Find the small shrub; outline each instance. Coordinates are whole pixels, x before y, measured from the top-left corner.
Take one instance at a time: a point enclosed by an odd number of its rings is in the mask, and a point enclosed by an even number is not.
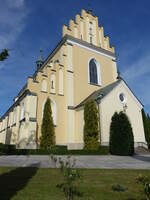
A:
[[[123,192],[127,190],[127,188],[119,184],[116,184],[112,186],[112,190],[118,192]]]
[[[60,188],[61,192],[62,190],[66,198],[66,200],[73,200],[74,198],[74,196],[81,197],[83,196],[83,193],[80,192],[77,182],[81,177],[78,169],[74,169],[75,165],[75,160],[72,161],[70,156],[68,156],[66,161],[63,161],[60,157],[58,160],[55,156],[51,156],[51,158],[54,162],[56,166],[57,161],[58,163],[59,161],[60,169],[60,170],[63,176],[63,182],[59,184],[57,184],[57,187]]]
[[[5,144],[0,143],[0,154],[3,155],[4,154],[11,155],[15,154],[16,150],[16,146],[15,145],[11,145]]]
[[[136,179],[137,183],[138,183],[142,184],[144,188],[144,192],[146,199],[146,200],[150,200],[150,178],[146,176],[144,176],[140,174]]]

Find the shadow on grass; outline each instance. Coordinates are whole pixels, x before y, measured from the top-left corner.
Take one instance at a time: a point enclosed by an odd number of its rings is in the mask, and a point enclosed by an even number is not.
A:
[[[28,167],[24,168],[23,167],[17,168],[16,168],[12,170],[7,173],[0,175],[0,199],[3,200],[8,200],[12,199],[12,197],[16,195],[18,191],[23,189],[28,183],[31,178],[35,175],[38,169],[38,164],[33,164]]]

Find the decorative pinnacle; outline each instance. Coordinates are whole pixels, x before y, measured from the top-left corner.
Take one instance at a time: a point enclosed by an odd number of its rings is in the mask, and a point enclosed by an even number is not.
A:
[[[87,6],[88,6],[87,13],[91,14],[92,15],[91,3],[92,2],[88,1]]]
[[[92,10],[90,9],[89,8],[87,12],[92,15]]]
[[[42,53],[43,53],[42,49],[40,49],[40,55],[39,60],[43,61],[43,57]]]

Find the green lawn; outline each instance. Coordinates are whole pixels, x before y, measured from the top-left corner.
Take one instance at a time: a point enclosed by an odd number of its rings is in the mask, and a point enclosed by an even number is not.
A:
[[[26,168],[0,168],[0,200],[10,199],[17,200],[34,200],[32,199],[39,200],[65,200],[63,193],[55,185],[62,182],[62,177],[60,173],[59,169],[48,169]],[[144,199],[142,186],[138,185],[134,179],[140,174],[146,175],[150,176],[150,170],[100,170],[102,169],[97,170],[81,169],[80,171],[82,175],[82,180],[78,184],[81,189],[84,193],[84,196],[79,199],[90,200],[136,200],[140,200]],[[128,190],[124,192],[116,192],[112,191],[112,185],[117,183],[122,185],[128,188]]]

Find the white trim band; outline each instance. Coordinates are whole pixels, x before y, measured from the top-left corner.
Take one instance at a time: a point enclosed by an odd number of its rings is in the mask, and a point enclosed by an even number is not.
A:
[[[116,57],[114,56],[109,55],[103,52],[98,51],[94,49],[88,47],[84,45],[80,44],[77,42],[75,42],[69,39],[67,39],[67,42],[72,44],[75,45],[76,45],[80,47],[91,51],[99,54],[107,57],[111,59],[116,59]]]

